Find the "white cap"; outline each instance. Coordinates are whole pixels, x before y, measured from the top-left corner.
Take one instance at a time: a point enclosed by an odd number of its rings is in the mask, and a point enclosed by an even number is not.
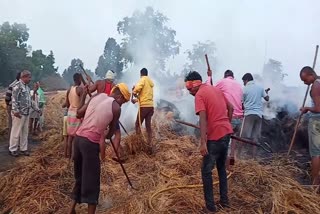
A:
[[[115,76],[115,74],[112,70],[109,70],[106,72],[105,79],[111,80],[114,80]]]

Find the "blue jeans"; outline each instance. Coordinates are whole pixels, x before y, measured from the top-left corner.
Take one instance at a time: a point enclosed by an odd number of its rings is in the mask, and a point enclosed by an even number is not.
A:
[[[202,176],[203,188],[206,206],[209,211],[216,211],[215,206],[213,194],[213,184],[212,171],[216,163],[219,178],[220,200],[223,203],[228,203],[227,185],[227,181],[226,162],[228,150],[228,146],[230,139],[230,135],[227,135],[222,138],[216,141],[210,140],[207,141],[207,145],[208,153],[203,159],[201,171]]]

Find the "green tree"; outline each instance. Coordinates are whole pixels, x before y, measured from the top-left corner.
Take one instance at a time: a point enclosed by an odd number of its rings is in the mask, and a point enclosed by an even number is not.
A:
[[[287,77],[287,74],[283,72],[283,67],[281,62],[273,59],[269,59],[269,60],[265,65],[264,63],[263,71],[262,75],[263,79],[274,83],[275,84],[280,84],[283,80],[286,75]]]
[[[151,7],[147,7],[144,12],[137,11],[130,17],[126,17],[118,23],[117,29],[119,33],[124,37],[121,44],[122,51],[122,55],[124,58],[124,62],[126,66],[130,63],[139,64],[146,64],[146,62],[150,63],[151,69],[155,69],[163,71],[165,68],[165,62],[170,57],[178,54],[181,44],[175,39],[176,31],[167,26],[168,18],[160,12],[156,11]]]
[[[26,67],[30,64],[27,59],[27,41],[29,37],[28,29],[25,24],[19,24],[15,23],[11,26],[9,22],[4,22],[0,27],[0,75],[1,77],[0,84],[5,86],[10,83],[14,79],[17,72]]]
[[[81,70],[80,64],[83,68],[84,66],[84,65],[81,59],[72,59],[71,64],[67,69],[65,69],[62,75],[63,79],[70,85],[72,85],[74,81],[73,80],[73,76],[75,73],[79,73],[83,74],[82,69]],[[88,75],[90,75],[93,79],[94,74],[91,70],[87,69],[85,69]],[[86,79],[84,75],[83,75],[83,79],[84,78],[86,82]]]
[[[184,68],[183,73],[185,73],[192,70],[197,71],[203,75],[205,74],[206,76],[207,66],[205,58],[205,54],[207,54],[210,65],[211,70],[213,71],[216,66],[216,50],[215,43],[211,41],[207,41],[205,42],[199,42],[195,44],[193,44],[192,49],[185,52],[187,55],[188,63],[185,64]]]
[[[120,46],[116,41],[114,38],[108,38],[108,39],[105,45],[104,52],[99,58],[98,65],[96,69],[95,70],[95,74],[100,77],[104,78],[107,71],[108,70],[112,70],[116,73],[119,78],[123,69],[123,65]]]

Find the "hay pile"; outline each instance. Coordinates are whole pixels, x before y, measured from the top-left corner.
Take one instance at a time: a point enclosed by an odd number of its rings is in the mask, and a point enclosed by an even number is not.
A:
[[[4,136],[8,134],[7,123],[7,117],[6,108],[6,104],[4,100],[5,99],[0,99],[0,119],[1,117],[0,124],[0,135],[3,136]]]
[[[128,159],[124,165],[133,184],[138,189],[137,191],[130,189],[119,165],[109,159],[102,164],[101,185],[101,204],[98,208],[98,213],[156,213],[160,211],[167,213],[199,213],[204,203],[202,189],[197,186],[201,183],[200,174],[200,168],[201,158],[198,153],[196,146],[188,136],[174,138],[170,135],[167,140],[157,141],[158,151],[154,156],[149,156],[142,152],[138,148],[134,148],[135,155],[131,155],[134,142],[142,142],[138,136],[132,136],[123,140]],[[29,157],[22,160],[17,167],[9,171],[0,179],[0,213],[60,213],[67,213],[67,206],[71,203],[69,196],[73,184],[72,169],[72,164],[68,165],[68,161],[63,158],[62,149],[62,143],[60,135],[61,111],[59,107],[62,98],[57,96],[50,100],[46,118],[50,118],[50,129],[42,137],[44,142],[42,146]],[[304,189],[293,177],[300,172],[297,168],[293,167],[291,162],[280,158],[275,158],[269,165],[264,166],[252,161],[246,161],[238,162],[229,180],[229,193],[231,208],[221,211],[221,213],[320,213],[319,197],[310,190]],[[172,190],[160,192],[162,190],[174,186],[181,186]],[[85,206],[78,208],[79,213],[85,213]],[[215,185],[215,197],[218,201],[218,189]],[[111,204],[112,206],[109,210],[106,206]],[[216,170],[214,176],[217,182]],[[111,153],[110,146],[107,153]]]

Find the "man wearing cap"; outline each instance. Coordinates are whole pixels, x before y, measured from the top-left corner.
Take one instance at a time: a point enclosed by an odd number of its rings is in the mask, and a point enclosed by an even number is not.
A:
[[[20,76],[20,80],[15,83],[12,87],[12,127],[10,137],[10,145],[9,147],[10,155],[16,157],[19,155],[18,151],[18,147],[20,147],[20,154],[27,156],[29,156],[28,149],[28,140],[29,120],[29,116],[31,108],[31,102],[30,89],[28,85],[31,80],[31,73],[27,70],[22,71]]]
[[[89,90],[91,94],[92,93],[96,91],[98,93],[104,93],[110,96],[112,88],[115,86],[114,80],[115,78],[115,72],[111,70],[108,70],[106,73],[105,79],[103,80],[97,80],[94,84],[89,86]],[[114,141],[115,148],[118,153],[118,154],[120,158],[119,150],[121,138],[121,134],[119,122],[118,122],[116,126]],[[114,155],[113,159],[118,161],[116,155]],[[91,82],[91,80],[88,81]]]
[[[88,203],[88,214],[94,214],[98,203],[100,188],[100,161],[104,161],[105,157],[105,138],[110,139],[113,135],[121,113],[121,105],[129,101],[130,99],[130,93],[126,84],[122,83],[118,83],[111,91],[110,97],[104,93],[98,93],[90,98],[89,102],[80,107],[77,112],[77,117],[80,118],[84,117],[82,123],[77,131],[74,144],[74,169],[75,185],[72,193],[73,203],[69,213],[71,214],[75,213],[75,208],[76,204],[84,203]]]

